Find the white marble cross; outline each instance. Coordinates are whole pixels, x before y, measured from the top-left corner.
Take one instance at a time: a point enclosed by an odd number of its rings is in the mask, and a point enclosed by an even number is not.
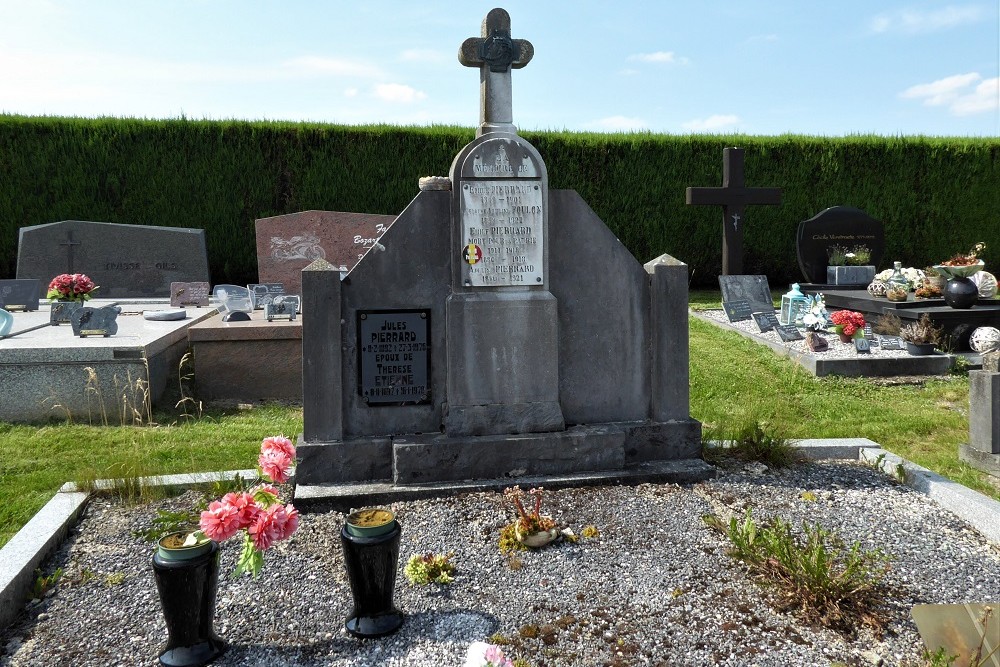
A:
[[[533,57],[533,45],[526,40],[510,38],[510,16],[503,8],[496,8],[489,12],[483,22],[480,38],[468,38],[461,45],[458,56],[461,65],[480,68],[480,124],[477,136],[490,132],[517,132],[513,124],[511,69],[524,67]]]

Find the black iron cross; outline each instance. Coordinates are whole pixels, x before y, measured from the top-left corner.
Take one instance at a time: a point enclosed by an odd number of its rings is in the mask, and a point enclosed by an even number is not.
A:
[[[73,240],[73,231],[67,231],[67,237],[66,241],[60,242],[58,245],[67,246],[68,262],[68,272],[72,274],[74,269],[73,264],[73,247],[82,244]]]
[[[742,247],[744,222],[743,217],[745,207],[749,205],[780,205],[782,192],[780,188],[745,188],[744,169],[744,150],[737,148],[725,148],[723,152],[723,187],[687,187],[686,192],[686,203],[690,205],[714,205],[723,207],[723,244],[722,275],[738,275],[743,273],[743,254]]]
[[[460,47],[458,56],[461,65],[480,68],[480,125],[477,135],[495,131],[515,132],[512,113],[512,99],[511,68],[523,68],[533,57],[533,45],[524,39],[510,39],[510,15],[503,8],[495,8],[488,13],[482,24],[481,38],[467,38]]]

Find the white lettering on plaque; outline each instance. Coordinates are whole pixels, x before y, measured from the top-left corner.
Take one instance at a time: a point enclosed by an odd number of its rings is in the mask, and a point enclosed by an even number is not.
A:
[[[463,182],[461,196],[461,218],[463,229],[464,245],[461,251],[464,280],[468,286],[514,286],[541,285],[543,281],[543,201],[541,183],[536,180],[476,180]]]

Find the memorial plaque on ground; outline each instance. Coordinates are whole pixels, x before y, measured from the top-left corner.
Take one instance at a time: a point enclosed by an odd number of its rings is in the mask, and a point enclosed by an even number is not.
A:
[[[272,303],[276,296],[283,295],[285,292],[283,284],[279,283],[264,283],[262,284],[251,284],[247,286],[251,297],[254,309],[262,309],[268,304]]]
[[[749,302],[744,299],[739,300],[723,302],[723,307],[730,322],[744,321],[750,319],[752,314],[752,310]]]
[[[100,287],[95,296],[102,298],[135,297],[169,297],[171,282],[209,281],[209,273],[204,230],[71,220],[20,228],[17,268],[17,278],[35,278],[41,281],[41,288],[43,292],[52,278],[62,273],[85,273]]]
[[[84,306],[70,315],[71,326],[74,335],[79,337],[96,336],[102,336],[106,337],[116,334],[118,330],[117,317],[121,313],[121,308],[117,306],[106,306],[98,308]]]
[[[859,337],[854,339],[854,343],[856,351],[860,354],[865,354],[870,353],[870,349],[871,345],[869,340],[863,337]]]
[[[209,304],[210,284],[207,282],[172,282],[170,286],[170,305],[175,308],[188,306],[201,307],[207,307]]]
[[[750,304],[752,312],[774,312],[773,301],[770,292],[767,277],[763,275],[720,275],[718,279],[722,295],[722,302],[729,302],[743,300],[747,300]]]
[[[358,391],[367,405],[397,405],[429,402],[429,324],[430,312],[426,310],[400,311],[359,311],[358,315],[360,383]]]
[[[884,350],[900,350],[904,349],[904,344],[902,339],[897,336],[891,336],[879,335],[879,346]]]
[[[255,222],[258,266],[258,278],[261,283],[282,283],[289,293],[301,293],[301,270],[316,259],[324,259],[335,266],[350,270],[392,225],[396,216],[389,215],[312,210],[259,219]]]
[[[780,325],[780,323],[775,313],[773,312],[763,312],[753,313],[753,317],[761,333],[773,330]]]
[[[15,310],[38,311],[41,287],[38,279],[15,280],[0,280],[0,307],[10,311]]]
[[[879,266],[885,247],[883,224],[860,209],[843,206],[835,206],[826,209],[815,216],[800,223],[797,232],[797,253],[799,265],[808,283],[825,284],[827,280],[828,253],[831,246],[842,246],[849,251],[859,246],[865,246],[871,253],[871,264]]]
[[[793,325],[778,325],[775,329],[783,342],[790,342],[803,339],[802,333]]]

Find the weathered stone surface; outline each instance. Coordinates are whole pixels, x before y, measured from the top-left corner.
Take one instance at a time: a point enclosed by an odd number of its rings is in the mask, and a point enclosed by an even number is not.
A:
[[[135,297],[169,297],[171,282],[208,282],[209,274],[204,230],[70,220],[20,228],[17,270],[17,278],[35,278],[40,281],[43,294],[52,278],[62,273],[85,273],[100,287],[95,296],[102,298]]]
[[[1000,374],[979,370],[969,371],[969,418],[970,446],[980,451],[995,455],[1000,454]]]
[[[258,278],[261,283],[282,283],[289,294],[299,294],[301,290],[300,272],[313,260],[324,259],[335,266],[350,270],[377,242],[380,237],[394,222],[396,216],[376,214],[312,210],[259,219],[255,221],[258,268]]]
[[[326,484],[379,480],[390,480],[392,476],[392,441],[388,438],[376,438],[350,439],[345,442],[310,442],[300,437],[296,446],[297,463],[295,480],[297,485]]]

